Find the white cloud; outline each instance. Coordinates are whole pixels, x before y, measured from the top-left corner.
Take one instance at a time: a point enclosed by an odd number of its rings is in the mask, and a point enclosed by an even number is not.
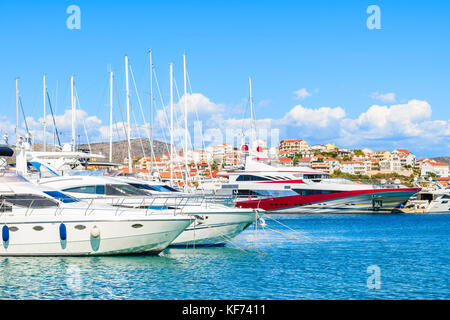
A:
[[[203,95],[198,93],[191,94],[186,95],[188,96],[183,95],[178,103],[174,104],[174,109],[181,113],[184,113],[185,103],[186,99],[186,105],[188,112],[188,114],[197,112],[199,114],[210,114],[214,113],[223,112],[226,105],[213,103],[210,99]]]
[[[297,105],[286,114],[283,118],[281,122],[286,125],[293,125],[300,126],[304,125],[309,126],[313,126],[323,128],[345,117],[345,111],[341,107],[331,108],[327,107],[323,107],[316,109],[305,108],[301,105]]]
[[[343,130],[357,131],[359,135],[362,135],[368,139],[393,137],[418,136],[424,134],[423,125],[425,120],[431,118],[431,106],[425,101],[415,100],[411,100],[406,104],[387,106],[372,105],[367,111],[363,113],[356,119],[346,119],[343,125]]]
[[[306,87],[301,89],[297,90],[293,92],[295,96],[296,99],[304,99],[312,95],[307,91]]]
[[[90,141],[103,137],[100,130],[102,122],[97,116],[89,116],[86,111],[77,109],[75,113],[75,127],[78,136],[78,133],[84,142],[85,138],[85,132],[87,132]],[[61,140],[70,140],[72,124],[72,110],[66,109],[63,115],[58,115],[54,116],[57,129],[60,136]],[[33,119],[35,118],[28,116],[26,120],[34,141],[40,142],[44,139],[43,124],[43,118]],[[52,139],[54,127],[52,115],[47,115],[46,119],[47,127],[47,139]],[[22,128],[19,132],[25,132]]]
[[[374,92],[369,96],[373,99],[381,101],[386,102],[394,103],[396,100],[395,93],[390,93],[382,94],[378,92]]]

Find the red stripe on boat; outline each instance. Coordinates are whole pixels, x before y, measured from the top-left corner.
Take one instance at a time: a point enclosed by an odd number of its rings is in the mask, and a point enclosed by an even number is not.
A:
[[[281,180],[273,181],[269,181],[257,182],[260,183],[268,183],[266,184],[275,183],[302,183],[304,182],[300,179],[298,180]]]
[[[282,208],[288,208],[302,205],[315,203],[349,197],[373,193],[392,192],[416,192],[420,191],[420,188],[404,188],[400,189],[383,189],[361,190],[313,195],[299,195],[270,198],[266,198],[255,200],[240,201],[236,203],[236,207],[257,209],[258,208],[265,210],[272,210]]]

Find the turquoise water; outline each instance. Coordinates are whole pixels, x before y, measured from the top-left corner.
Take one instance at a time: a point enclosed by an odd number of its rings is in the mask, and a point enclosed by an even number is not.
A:
[[[450,299],[450,244],[449,239],[450,215],[271,215],[294,230],[286,228],[266,217],[267,226],[284,234],[252,227],[236,238],[242,250],[230,244],[224,247],[187,249],[168,249],[158,256],[36,258],[32,257],[0,257],[0,299],[7,299]],[[372,273],[367,273],[367,268],[374,265],[380,268],[380,289],[368,289],[367,282]]]

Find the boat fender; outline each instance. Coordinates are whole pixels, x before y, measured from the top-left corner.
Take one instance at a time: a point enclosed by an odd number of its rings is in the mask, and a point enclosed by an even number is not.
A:
[[[4,225],[2,229],[2,238],[4,242],[8,242],[9,240],[9,230],[8,226]]]
[[[65,240],[67,239],[67,231],[66,227],[64,223],[61,223],[59,227],[59,231],[60,239],[64,241]]]
[[[100,235],[100,229],[95,225],[94,225],[91,230],[91,236],[95,238],[99,237]]]

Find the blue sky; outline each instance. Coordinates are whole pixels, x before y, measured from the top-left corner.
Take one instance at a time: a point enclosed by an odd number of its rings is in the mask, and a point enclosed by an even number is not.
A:
[[[92,141],[107,140],[99,132],[108,122],[108,66],[115,71],[123,108],[124,104],[124,54],[129,55],[144,106],[148,106],[148,72],[147,49],[152,48],[154,63],[166,104],[169,100],[168,63],[174,61],[175,75],[178,86],[182,90],[182,53],[186,52],[193,92],[201,95],[189,102],[198,105],[205,129],[226,127],[248,117],[245,100],[248,96],[248,77],[252,76],[258,126],[279,127],[281,138],[303,138],[312,144],[334,142],[343,147],[370,147],[376,149],[408,148],[419,156],[449,155],[450,139],[449,105],[450,71],[450,22],[448,15],[450,4],[444,1],[178,1],[22,1],[0,2],[0,31],[2,47],[0,51],[0,93],[2,132],[9,131],[15,122],[15,100],[14,77],[20,77],[20,88],[26,115],[30,117],[30,126],[37,129],[42,112],[42,74],[46,73],[49,90],[55,103],[56,82],[58,82],[58,115],[66,141],[69,136],[62,114],[69,104],[69,76],[75,75],[80,100]],[[70,30],[66,28],[67,8],[72,3],[81,8],[81,30]],[[366,25],[368,5],[378,5],[381,10],[381,30],[369,30]],[[219,115],[210,113],[216,105]],[[308,93],[299,97],[294,92]],[[133,105],[138,106],[134,96]]]

